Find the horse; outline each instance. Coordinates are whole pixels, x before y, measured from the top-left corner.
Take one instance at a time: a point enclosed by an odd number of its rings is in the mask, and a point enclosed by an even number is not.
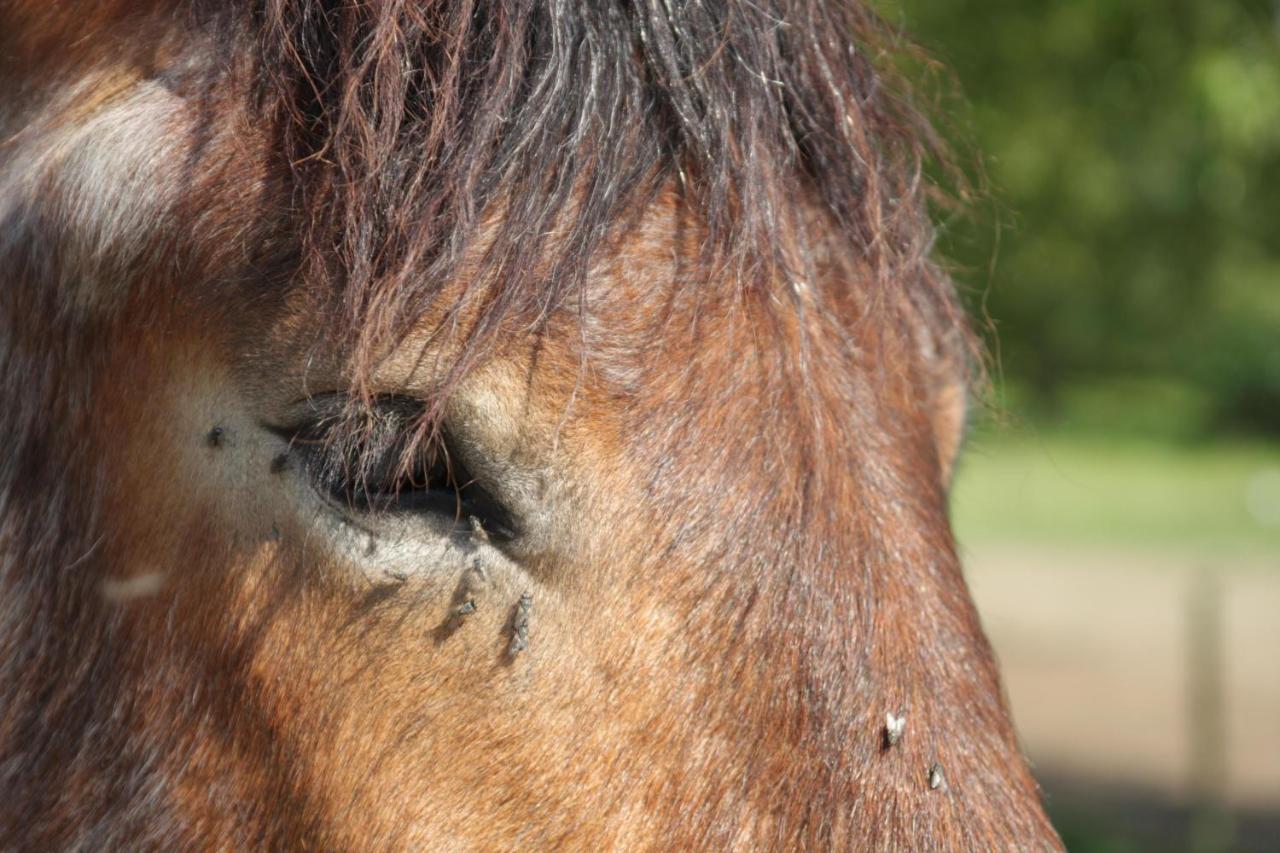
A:
[[[964,582],[948,517],[948,490],[982,356],[948,274],[932,249],[938,184],[925,173],[947,155],[907,85],[916,49],[860,0],[565,2],[558,0],[109,0],[91,5],[5,0],[0,19],[0,838],[12,849],[219,848],[1059,849],[1003,700],[997,668]]]

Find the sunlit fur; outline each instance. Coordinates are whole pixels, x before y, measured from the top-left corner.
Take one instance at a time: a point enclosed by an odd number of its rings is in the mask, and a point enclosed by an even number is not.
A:
[[[922,165],[931,135],[889,68],[898,41],[862,4],[828,2],[570,3],[111,2],[72,7],[10,0],[0,5],[0,747],[0,837],[18,847],[652,848],[1057,849],[1000,694],[997,672],[962,579],[947,518],[947,489],[974,351],[948,281],[932,262]],[[352,418],[388,393],[423,401],[417,439],[462,435],[528,527],[516,551],[364,534],[320,508],[270,430],[298,400],[325,392],[349,395]],[[460,590],[478,601],[463,622],[454,614]],[[510,642],[518,620],[527,620],[527,650]],[[886,717],[906,719],[895,741]]]

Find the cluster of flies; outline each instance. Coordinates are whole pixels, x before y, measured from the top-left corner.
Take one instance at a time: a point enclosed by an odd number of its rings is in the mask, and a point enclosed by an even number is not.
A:
[[[461,591],[462,602],[452,610],[451,617],[456,620],[461,620],[475,612],[482,588],[488,581],[487,573],[477,559],[464,576]],[[511,634],[507,649],[508,656],[513,658],[529,648],[529,623],[532,611],[532,595],[527,591],[521,594],[511,621]],[[469,520],[473,538],[480,542],[489,542],[489,537],[479,519],[472,515]]]

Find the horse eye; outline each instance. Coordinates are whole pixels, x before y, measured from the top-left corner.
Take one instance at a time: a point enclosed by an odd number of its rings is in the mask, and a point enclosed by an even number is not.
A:
[[[478,525],[495,538],[509,541],[517,536],[512,514],[475,478],[456,452],[450,436],[442,431],[426,442],[414,440],[414,428],[421,406],[394,398],[376,403],[370,414],[355,425],[322,412],[297,428],[277,431],[289,440],[291,453],[300,459],[313,486],[327,501],[356,514],[418,514],[443,519],[469,529]]]

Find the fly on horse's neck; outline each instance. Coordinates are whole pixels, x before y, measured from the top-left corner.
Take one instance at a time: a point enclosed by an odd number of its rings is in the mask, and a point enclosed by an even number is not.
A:
[[[891,58],[902,41],[861,2],[766,0],[751,3],[333,2],[290,0],[68,4],[4,0],[0,13],[0,720],[0,837],[16,847],[854,849],[1056,849],[958,564],[947,515],[947,492],[977,352],[949,280],[932,259],[925,161],[940,155]]]

